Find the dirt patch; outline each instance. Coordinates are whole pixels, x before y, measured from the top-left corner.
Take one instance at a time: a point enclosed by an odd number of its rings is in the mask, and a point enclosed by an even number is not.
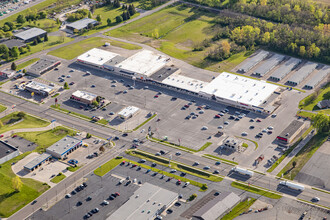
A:
[[[262,209],[267,207],[269,210],[269,208],[273,208],[273,207],[272,205],[259,200],[256,200],[253,205],[252,204],[250,208],[253,210],[257,210]]]
[[[193,48],[195,44],[192,40],[188,39],[187,41],[180,43],[176,44],[176,47],[183,50],[191,50],[191,48]]]
[[[151,41],[150,41],[149,45],[154,48],[160,48],[162,44],[162,42],[166,41],[164,40],[153,40]]]
[[[150,38],[139,34],[138,33],[134,33],[130,35],[129,35],[126,37],[124,37],[125,39],[140,43],[142,43],[150,40]]]
[[[68,134],[68,131],[66,130],[59,129],[61,130],[57,130],[57,131],[53,133],[56,135]]]

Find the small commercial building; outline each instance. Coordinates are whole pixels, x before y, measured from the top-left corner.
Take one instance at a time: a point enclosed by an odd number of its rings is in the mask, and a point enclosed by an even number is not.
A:
[[[78,90],[73,93],[72,94],[70,98],[71,99],[82,103],[85,104],[89,105],[93,103],[92,102],[96,100],[97,96],[97,95],[83,91]]]
[[[222,192],[217,196],[216,196],[211,200],[206,203],[198,210],[193,214],[192,219],[193,220],[214,220],[219,219],[222,217],[232,209],[235,205],[239,203],[241,199],[239,196],[232,192]]]
[[[61,61],[51,59],[47,58],[48,59],[43,58],[37,61],[37,62],[30,66],[27,72],[28,74],[36,76],[39,76],[55,68],[61,64]]]
[[[5,142],[1,141],[0,142],[0,164],[2,164],[14,158],[19,155],[19,151],[14,147]]]
[[[6,78],[10,78],[14,76],[16,72],[16,71],[10,69],[6,69],[4,70],[0,70],[0,77]]]
[[[4,44],[5,45],[10,49],[12,49],[14,47],[20,48],[22,47],[26,47],[26,45],[23,41],[15,39],[10,39],[8,40],[7,40],[0,42],[0,44]]]
[[[295,120],[291,122],[288,127],[287,127],[282,131],[280,135],[278,135],[276,139],[287,144],[291,143],[297,136],[305,127],[306,125],[304,122],[296,120]]]
[[[127,106],[129,107],[126,107],[119,112],[118,115],[120,118],[125,120],[126,119],[130,118],[134,115],[137,114],[140,109],[137,107],[131,106]]]
[[[20,40],[24,41],[25,43],[28,42],[34,41],[34,39],[36,39],[38,37],[42,38],[43,37],[48,33],[42,29],[33,27],[27,30],[24,30],[14,34],[15,37]]]
[[[24,166],[24,170],[29,171],[27,172],[31,172],[33,171],[39,167],[44,163],[50,160],[52,156],[51,155],[47,153],[42,153],[44,154],[41,154],[35,158],[27,164]]]
[[[96,20],[88,18],[83,18],[83,19],[76,21],[66,25],[67,32],[74,33],[75,29],[76,30],[79,32],[85,29],[88,29],[89,25],[93,25],[93,27],[99,24]]]
[[[200,80],[195,79],[181,75],[177,74],[172,74],[163,80],[162,83],[167,85],[172,88],[177,88],[175,89],[180,90],[186,92],[190,92],[196,95],[206,86],[208,85],[208,83]]]
[[[52,154],[51,155],[55,158],[62,159],[66,157],[69,154],[78,148],[82,146],[82,142],[81,140],[74,137],[68,136],[67,136],[62,139],[49,147],[46,149],[46,153]]]
[[[89,65],[100,68],[103,68],[103,64],[113,59],[118,56],[120,56],[118,54],[104,50],[96,48],[94,48],[90,50],[77,57],[77,62],[80,63]]]
[[[236,138],[231,137],[227,137],[223,142],[222,146],[226,149],[233,151],[238,151],[241,147],[243,142],[240,140]]]
[[[156,216],[160,214],[176,201],[178,198],[178,194],[174,192],[168,190],[148,183],[144,183],[140,188],[136,190],[126,203],[125,203],[106,219],[108,220],[153,220]]]
[[[44,96],[47,96],[53,94],[55,91],[54,87],[46,85],[47,84],[40,83],[35,81],[31,81],[25,85],[25,90],[26,90],[32,93],[33,91],[36,95],[37,94]]]

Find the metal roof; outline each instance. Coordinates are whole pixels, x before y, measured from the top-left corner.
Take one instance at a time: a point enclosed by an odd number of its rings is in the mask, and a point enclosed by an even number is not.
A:
[[[52,93],[50,92],[53,91],[54,87],[43,84],[35,81],[31,81],[31,82],[25,85],[25,88],[29,88],[34,90],[48,93]]]
[[[287,82],[292,84],[297,85],[305,79],[310,73],[314,71],[318,64],[311,62],[307,62],[307,63],[294,73],[294,75],[290,77],[288,81]]]
[[[77,61],[90,64],[93,65],[100,66],[104,64],[110,60],[118,56],[118,54],[108,51],[96,48],[94,48],[90,50],[77,57]]]
[[[285,57],[285,56],[277,54],[274,54],[273,56],[266,60],[255,70],[254,69],[254,74],[258,75],[259,76],[263,76],[267,73],[282,61]]]
[[[300,62],[301,64],[301,60],[296,58],[291,58],[281,65],[280,66],[279,68],[274,71],[270,78],[271,78],[278,81],[282,80],[282,79],[298,65],[299,65]]]
[[[89,25],[90,23],[94,25],[98,23],[97,21],[89,18],[84,18],[80,20],[79,20],[67,25],[67,27],[70,27],[74,29],[80,30],[88,27],[88,23]]]
[[[321,70],[314,75],[312,79],[311,79],[306,83],[305,87],[308,88],[312,89],[326,77],[329,75],[330,71],[330,66],[324,66]]]
[[[47,153],[44,153],[40,155],[35,158],[24,166],[24,168],[26,168],[30,170],[31,170],[47,159],[51,157],[51,155]]]
[[[247,72],[256,65],[260,62],[265,58],[268,56],[269,52],[261,50],[259,53],[252,56],[247,60],[240,66],[239,71],[246,72]]]
[[[149,220],[154,219],[159,210],[163,209],[164,205],[166,207],[173,202],[178,198],[178,194],[176,193],[152,184],[148,183],[144,183],[139,189],[138,188],[126,203],[125,203],[119,208],[111,215],[106,220]]]
[[[29,67],[28,72],[33,73],[39,75],[45,70],[51,67],[60,61],[47,58],[48,59],[41,58],[43,59],[38,60],[37,62],[33,64]]]
[[[304,124],[304,122],[296,120],[293,121],[283,130],[279,136],[280,137],[286,138],[288,139],[292,137]]]
[[[41,35],[47,33],[47,32],[42,29],[38,28],[33,28],[29,29],[25,31],[20,32],[16,34],[14,34],[14,36],[25,41],[30,39]]]
[[[134,106],[128,106],[126,107],[119,112],[118,115],[121,116],[125,118],[130,117],[130,116],[135,114],[138,110],[139,112],[139,108]]]
[[[221,192],[221,194],[217,196],[212,200],[208,202],[197,211],[193,214],[193,217],[196,217],[200,219],[207,220],[215,220],[220,216],[221,216],[238,203],[241,199],[239,196],[232,192]]]
[[[54,152],[58,154],[62,155],[66,152],[72,148],[82,140],[69,136],[66,136],[57,142],[46,149],[46,152]]]

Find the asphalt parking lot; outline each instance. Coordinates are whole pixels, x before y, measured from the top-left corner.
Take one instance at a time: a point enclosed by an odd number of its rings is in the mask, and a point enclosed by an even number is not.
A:
[[[17,136],[18,137],[9,137],[4,140],[7,143],[14,147],[18,148],[18,150],[22,153],[23,153],[34,150],[37,146],[36,144],[25,139]]]

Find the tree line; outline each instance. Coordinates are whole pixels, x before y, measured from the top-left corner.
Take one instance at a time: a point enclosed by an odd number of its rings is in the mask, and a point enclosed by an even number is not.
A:
[[[214,21],[216,24],[214,28],[218,28],[217,32],[212,39],[203,40],[201,50],[208,46],[210,41],[217,41],[221,39],[228,39],[228,43],[221,43],[218,48],[214,49],[209,53],[208,58],[220,61],[225,59],[236,53],[247,50],[253,50],[257,47],[263,47],[275,51],[303,58],[310,59],[327,63],[330,63],[330,36],[318,30],[313,30],[294,26],[290,26],[287,24],[278,24],[259,19],[244,16],[230,17],[223,15],[219,15]],[[195,47],[196,51],[201,48]]]

